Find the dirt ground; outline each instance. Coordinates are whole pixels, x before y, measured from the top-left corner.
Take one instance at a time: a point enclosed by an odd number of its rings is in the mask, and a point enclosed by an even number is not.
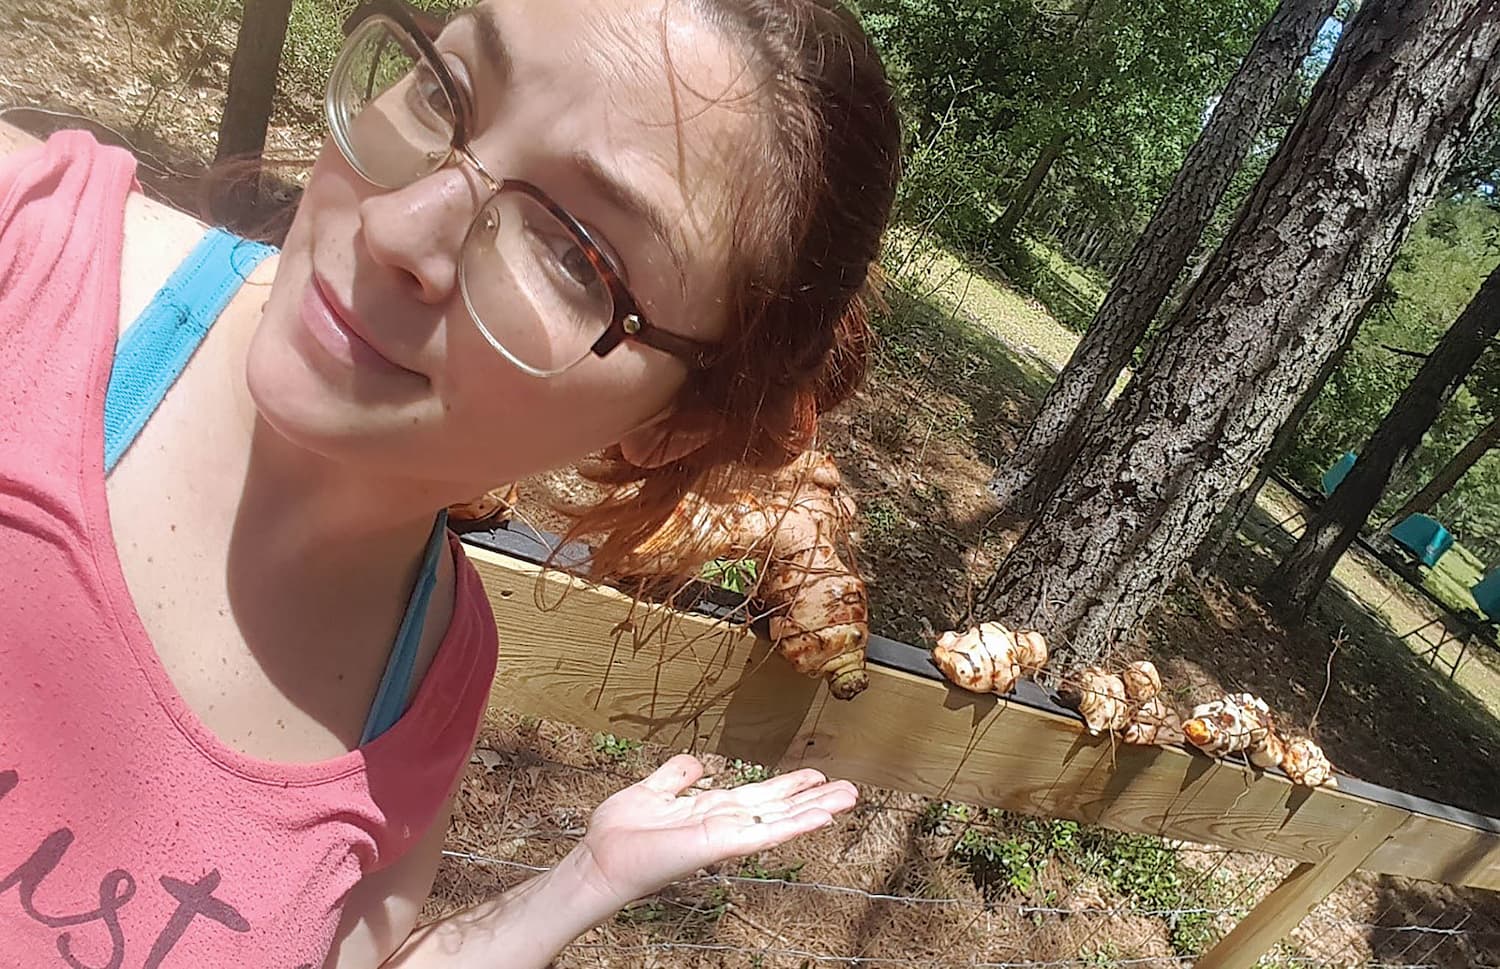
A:
[[[1034,888],[995,901],[948,859],[961,832],[932,828],[928,804],[906,795],[870,790],[855,815],[818,837],[675,891],[595,931],[558,962],[565,966],[807,966],[852,958],[875,964],[1069,961],[1069,965],[1175,965],[1171,919],[1142,914],[1062,864],[1044,868]],[[836,456],[863,507],[863,563],[878,632],[918,644],[970,615],[975,586],[1017,537],[994,526],[995,507],[983,487],[990,468],[1004,459],[1073,340],[1037,306],[991,278],[953,272],[947,263],[929,263],[904,274],[885,322],[871,381],[852,406],[828,419],[822,444]],[[1298,510],[1289,495],[1269,495],[1216,576],[1180,587],[1153,615],[1131,650],[1156,659],[1180,707],[1232,688],[1255,691],[1293,723],[1310,726],[1339,768],[1362,778],[1486,813],[1500,813],[1500,659],[1481,649],[1453,680],[1421,661],[1404,634],[1431,618],[1425,603],[1405,594],[1372,562],[1349,558],[1305,625],[1284,624],[1263,605],[1255,587],[1292,540]],[[184,207],[196,208],[195,178],[211,153],[233,33],[209,23],[190,30],[163,21],[170,0],[9,0],[0,7],[0,103],[6,120],[38,133],[78,125],[138,150],[147,187]],[[449,845],[458,854],[445,860],[428,912],[449,911],[485,894],[559,858],[603,796],[644,774],[666,751],[598,749],[598,741],[564,725],[522,721],[495,713],[464,785]],[[1302,925],[1286,964],[1500,964],[1500,904],[1496,897],[1385,878],[1355,878]],[[1261,858],[1186,851],[1232,902],[1212,916],[1221,930],[1286,872],[1283,864]],[[273,129],[272,144],[288,154],[305,153],[316,140],[303,102]],[[1403,934],[1385,926],[1452,927],[1463,920],[1463,932]],[[718,880],[723,874],[758,879],[779,874],[777,884]]]

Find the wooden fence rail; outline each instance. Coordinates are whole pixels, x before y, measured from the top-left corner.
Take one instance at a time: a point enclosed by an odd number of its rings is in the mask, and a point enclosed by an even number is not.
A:
[[[712,616],[667,610],[550,570],[524,558],[525,540],[496,533],[468,547],[494,607],[502,644],[491,700],[496,706],[635,739],[783,768],[809,766],[860,784],[1279,856],[1303,863],[1198,964],[1201,969],[1249,967],[1350,873],[1359,869],[1500,891],[1500,821],[1341,776],[1338,789],[1299,789],[1275,772],[1262,773],[1176,748],[1130,747],[1087,735],[1076,715],[1055,706],[1042,689],[1028,683],[1015,699],[978,696],[950,687],[930,665],[923,649],[878,638],[871,643],[871,688],[853,701],[835,701],[819,682],[797,675],[750,631]]]

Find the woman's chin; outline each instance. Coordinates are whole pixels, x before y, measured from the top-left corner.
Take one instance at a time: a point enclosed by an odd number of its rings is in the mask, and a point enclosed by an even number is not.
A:
[[[441,417],[442,407],[424,381],[412,381],[403,386],[359,381],[358,374],[331,373],[284,341],[261,339],[259,333],[250,346],[246,366],[247,389],[261,418],[281,436],[299,447],[333,458],[378,458],[390,464],[393,456],[410,450],[435,416]]]

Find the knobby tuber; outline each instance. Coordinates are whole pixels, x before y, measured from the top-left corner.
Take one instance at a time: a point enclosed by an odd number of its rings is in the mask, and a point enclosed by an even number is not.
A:
[[[1286,742],[1284,755],[1281,765],[1282,769],[1294,783],[1311,787],[1321,786],[1338,787],[1333,774],[1333,768],[1319,745],[1308,737],[1297,737]]]
[[[1012,692],[1022,676],[1033,675],[1045,665],[1048,655],[1045,639],[1041,634],[1031,630],[1014,632],[998,622],[986,622],[964,632],[946,631],[938,639],[933,654],[934,661],[947,678],[956,685],[971,692],[1004,694]]]
[[[868,687],[865,657],[869,634],[868,595],[853,558],[856,506],[843,487],[841,475],[832,460],[821,452],[809,451],[772,477],[766,497],[744,493],[725,503],[712,503],[692,493],[681,502],[670,521],[634,550],[630,571],[636,577],[677,577],[683,572],[680,549],[689,548],[698,560],[721,558],[751,559],[757,563],[757,577],[749,598],[768,614],[771,640],[780,654],[804,675],[825,677],[835,698],[850,699]]]
[[[1221,757],[1236,753],[1244,753],[1253,765],[1263,770],[1279,766],[1293,783],[1306,786],[1336,786],[1332,767],[1320,747],[1308,737],[1285,739],[1280,735],[1268,706],[1261,698],[1248,693],[1237,693],[1197,706],[1183,728],[1189,742],[1211,756]]]
[[[510,484],[493,489],[470,501],[451,505],[448,509],[449,517],[457,523],[472,527],[495,526],[512,519],[519,497],[518,484]]]
[[[1128,699],[1136,703],[1142,704],[1158,696],[1161,689],[1160,676],[1154,664],[1145,660],[1133,662],[1128,665],[1121,675]]]
[[[1191,743],[1210,756],[1220,757],[1243,752],[1255,766],[1264,768],[1279,764],[1282,751],[1281,743],[1273,729],[1269,708],[1260,698],[1248,693],[1235,693],[1195,707],[1190,718],[1184,725],[1184,732]]]
[[[1130,719],[1122,733],[1124,743],[1135,745],[1165,745],[1182,743],[1185,737],[1180,716],[1158,696],[1151,696],[1130,714]]]
[[[1067,676],[1059,684],[1057,693],[1061,702],[1081,713],[1090,734],[1097,735],[1103,732],[1124,730],[1130,719],[1130,704],[1124,679],[1099,667],[1086,667]]]
[[[1074,672],[1063,679],[1058,688],[1059,699],[1082,714],[1090,734],[1096,735],[1108,731],[1116,731],[1125,743],[1136,745],[1163,745],[1183,742],[1181,718],[1160,696],[1161,682],[1157,668],[1149,660],[1130,663],[1119,675],[1097,667],[1090,667]]]

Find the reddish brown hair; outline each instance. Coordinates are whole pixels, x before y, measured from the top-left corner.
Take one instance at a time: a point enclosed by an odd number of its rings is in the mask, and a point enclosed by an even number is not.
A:
[[[614,575],[631,549],[662,526],[689,490],[713,499],[743,488],[758,474],[786,465],[813,442],[819,415],[849,397],[863,379],[870,340],[869,314],[877,283],[876,258],[895,195],[902,143],[898,116],[883,65],[855,18],[834,0],[693,0],[707,19],[745,44],[761,82],[758,93],[767,141],[737,203],[729,282],[727,344],[713,368],[689,377],[668,427],[711,430],[710,443],[684,458],[654,469],[631,466],[616,448],[584,467],[585,476],[612,489],[600,502],[577,513],[570,537],[594,537],[593,573]]]

